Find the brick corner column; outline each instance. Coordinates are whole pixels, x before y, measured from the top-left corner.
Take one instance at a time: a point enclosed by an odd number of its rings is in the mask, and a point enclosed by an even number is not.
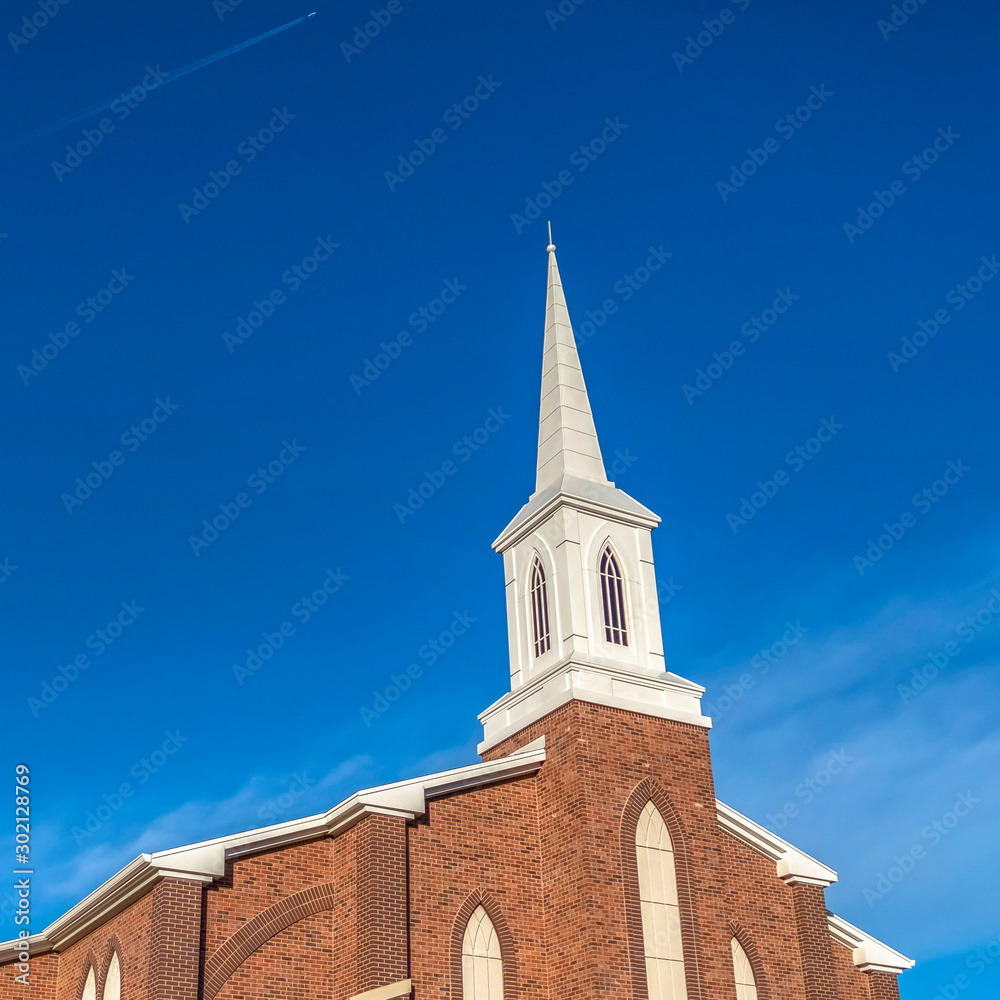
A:
[[[405,818],[371,813],[358,826],[357,855],[357,956],[358,964],[356,992],[361,993],[380,987],[393,985],[409,978],[407,829]]]
[[[897,974],[888,972],[875,970],[864,974],[868,979],[869,994],[872,1000],[900,1000],[900,995]]]
[[[196,880],[167,877],[159,882],[153,890],[153,913],[150,946],[151,1000],[196,1000],[200,994],[202,912],[203,884]]]
[[[802,972],[807,1000],[840,1000],[836,986],[827,911],[823,886],[790,880],[792,893]]]

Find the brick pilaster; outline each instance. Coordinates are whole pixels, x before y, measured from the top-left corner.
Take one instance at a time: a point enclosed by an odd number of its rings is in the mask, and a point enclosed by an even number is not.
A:
[[[827,913],[823,887],[814,885],[792,884],[794,911],[806,1000],[839,1000],[835,980]]]
[[[358,976],[356,993],[396,983],[409,978],[407,850],[406,822],[403,818],[374,814],[365,817],[357,828],[357,896]]]
[[[873,971],[865,974],[868,979],[869,994],[872,1000],[899,1000],[900,996],[898,984],[898,978],[897,974],[881,971]]]
[[[199,995],[203,885],[198,881],[165,877],[153,890],[153,908],[150,941],[151,1000],[195,1000]]]

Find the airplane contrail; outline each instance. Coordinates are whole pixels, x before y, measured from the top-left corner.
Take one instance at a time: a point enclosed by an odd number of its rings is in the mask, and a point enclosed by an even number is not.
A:
[[[286,30],[314,16],[318,12],[312,12],[288,23],[221,51],[189,64],[176,71],[169,73],[159,86],[163,86],[193,72]],[[117,101],[121,99],[121,94],[115,96],[53,123],[41,126],[17,139],[11,140],[0,147],[0,152],[6,152],[83,120],[108,109]]]

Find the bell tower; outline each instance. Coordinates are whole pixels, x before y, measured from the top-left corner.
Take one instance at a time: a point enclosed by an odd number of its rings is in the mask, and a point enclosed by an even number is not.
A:
[[[504,558],[510,662],[511,690],[478,716],[485,729],[480,754],[574,698],[710,728],[712,722],[701,714],[700,699],[705,689],[665,670],[651,538],[660,517],[608,481],[555,254],[556,248],[550,241],[535,492],[492,545]]]

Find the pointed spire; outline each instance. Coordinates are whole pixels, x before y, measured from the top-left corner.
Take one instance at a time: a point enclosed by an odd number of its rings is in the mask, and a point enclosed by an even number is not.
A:
[[[537,493],[568,475],[597,484],[608,484],[593,417],[555,255],[556,247],[551,243],[551,223],[549,223],[548,281],[544,340],[536,486]]]

